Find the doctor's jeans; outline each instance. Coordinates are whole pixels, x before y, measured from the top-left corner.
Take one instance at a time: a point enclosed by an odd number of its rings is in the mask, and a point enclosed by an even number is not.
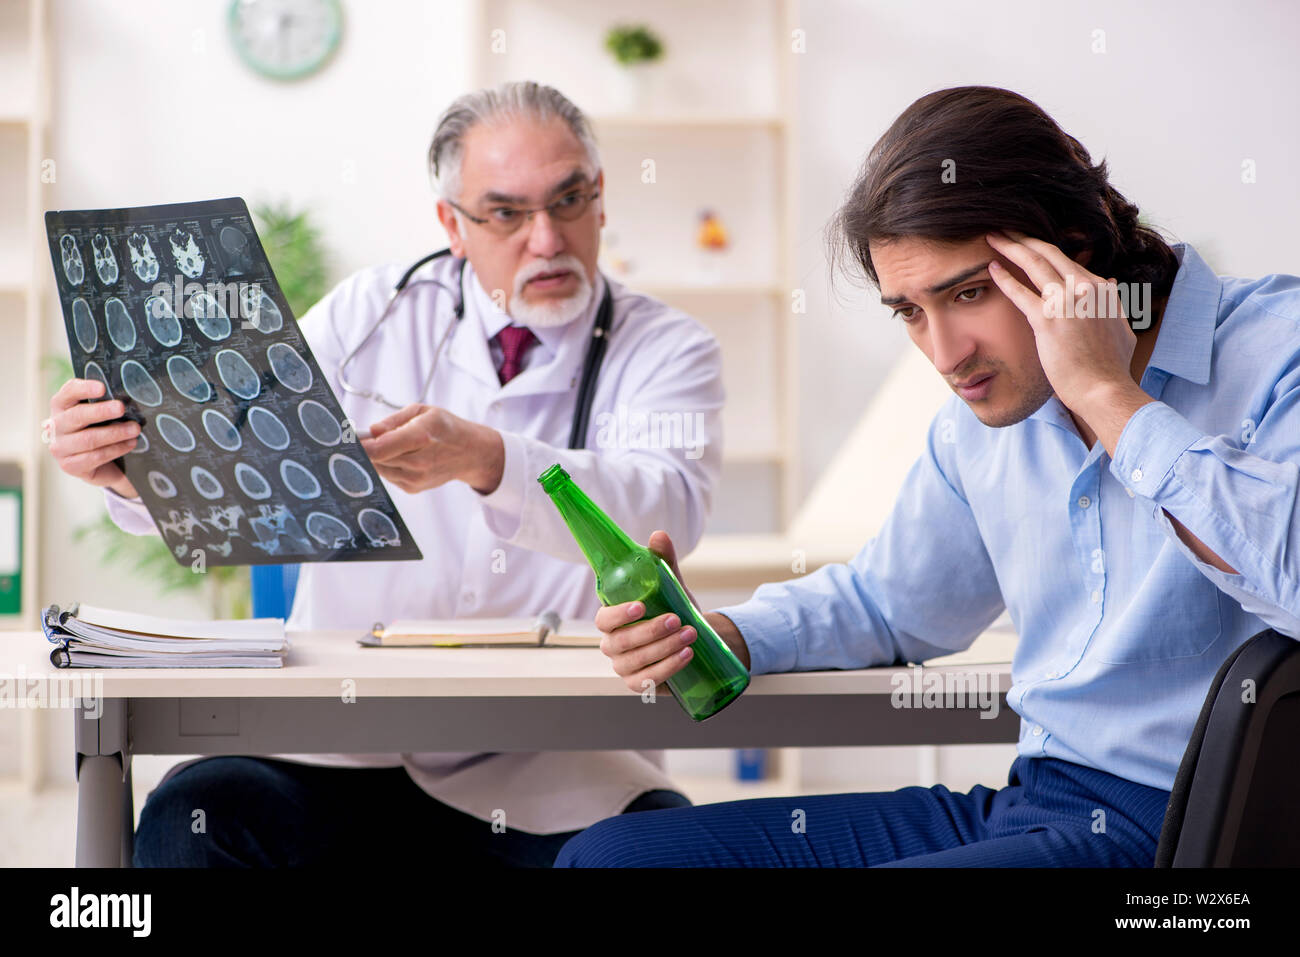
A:
[[[271,758],[241,757],[207,757],[169,776],[150,795],[141,812],[132,859],[135,867],[323,867],[445,865],[461,868],[550,867],[560,848],[579,831],[540,835],[509,828],[493,830],[492,823],[454,809],[425,793],[402,767],[364,768],[306,765]],[[637,797],[623,813],[687,806],[691,803],[675,791],[651,790]]]

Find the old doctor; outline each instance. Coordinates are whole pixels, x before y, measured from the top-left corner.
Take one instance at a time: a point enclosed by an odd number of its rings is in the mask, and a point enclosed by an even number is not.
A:
[[[535,476],[557,462],[639,542],[662,528],[689,551],[703,532],[720,466],[721,359],[715,338],[689,316],[606,278],[596,269],[605,179],[587,119],[561,92],[533,82],[468,93],[451,104],[439,121],[428,153],[450,251],[421,262],[365,268],[344,280],[302,318],[301,329],[350,420],[370,433],[361,440],[425,556],[421,562],[304,563],[289,623],[293,629],[366,629],[378,619],[532,616],[544,609],[589,622],[598,607],[592,575]],[[666,776],[659,752],[438,753],[207,758],[173,769],[144,805],[134,848],[137,865],[303,865],[335,861],[435,861],[456,865],[549,866],[570,835],[612,814],[689,804]],[[65,472],[104,489],[110,516],[127,532],[154,534],[153,521],[114,459],[134,448],[138,426],[105,422],[122,414],[120,402],[87,403],[103,386],[74,378],[51,401],[52,453]],[[627,431],[599,427],[616,417],[679,414],[700,425],[688,448],[617,439]],[[666,632],[662,643],[689,655],[690,633]],[[191,811],[205,808],[208,833],[191,833]]]

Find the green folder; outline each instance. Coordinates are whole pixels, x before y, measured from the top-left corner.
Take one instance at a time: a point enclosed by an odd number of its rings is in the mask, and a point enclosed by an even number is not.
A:
[[[14,616],[22,613],[22,496],[21,469],[16,463],[0,463],[0,615]]]

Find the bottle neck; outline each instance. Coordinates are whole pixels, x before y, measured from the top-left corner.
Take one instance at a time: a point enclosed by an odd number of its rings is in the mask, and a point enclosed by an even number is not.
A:
[[[641,549],[627,535],[567,477],[547,490],[579,546],[593,568],[619,562]]]

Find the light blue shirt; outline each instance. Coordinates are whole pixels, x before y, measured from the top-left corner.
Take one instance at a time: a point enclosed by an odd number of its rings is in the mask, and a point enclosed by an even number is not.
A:
[[[1252,281],[1216,276],[1190,246],[1177,245],[1180,264],[1141,388],[1156,400],[1135,412],[1119,437],[1113,461],[1099,441],[1089,450],[1055,395],[1024,421],[1005,428],[988,428],[954,395],[929,427],[926,450],[910,471],[882,531],[847,564],[832,564],[791,582],[763,585],[745,604],[719,609],[737,624],[750,650],[754,673],[855,668],[928,659],[964,649],[1006,608],[1019,636],[1007,702],[1021,718],[1018,752],[1087,765],[1145,785],[1169,790],[1213,676],[1232,650],[1268,626],[1294,638],[1300,630],[1300,278],[1279,274]],[[1227,574],[1199,561],[1176,534],[1166,510],[1240,574]]]

